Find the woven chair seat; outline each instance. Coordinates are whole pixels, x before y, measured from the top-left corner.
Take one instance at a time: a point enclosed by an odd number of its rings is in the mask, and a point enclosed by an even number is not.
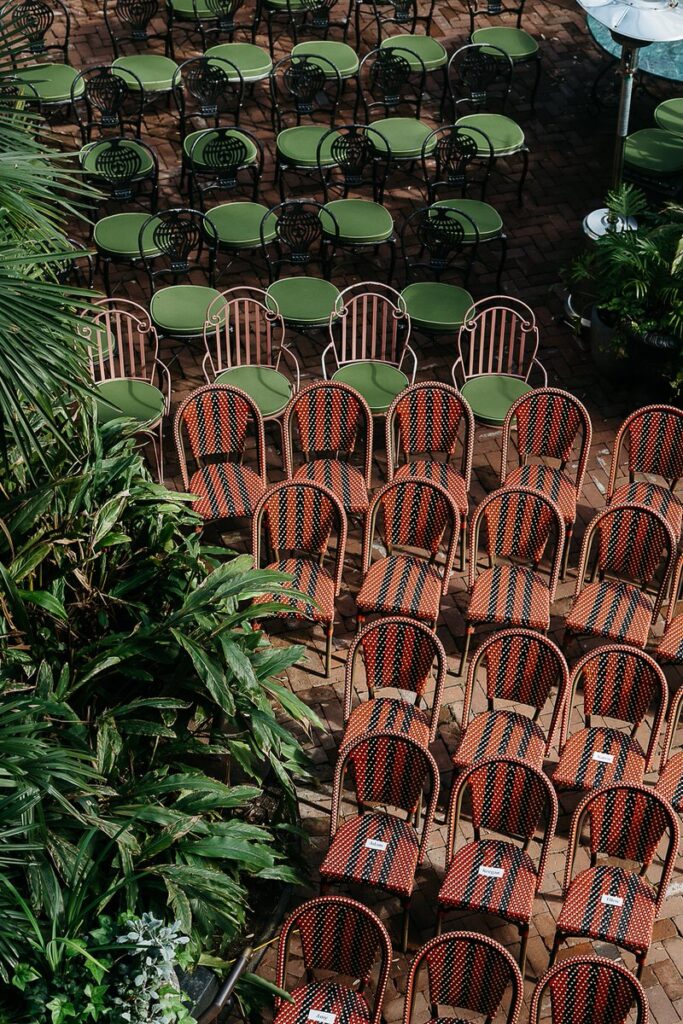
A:
[[[334,837],[320,870],[321,877],[327,881],[363,883],[407,898],[411,893],[418,859],[418,836],[413,826],[408,822],[382,812],[371,812],[346,820]]]
[[[634,953],[646,952],[652,940],[652,933],[656,912],[656,893],[649,883],[634,872],[618,867],[601,864],[576,875],[569,887],[558,922],[558,929],[569,935],[578,934],[591,939],[614,943]]]
[[[543,764],[547,738],[539,725],[530,717],[514,711],[504,709],[486,712],[476,716],[469,724],[452,759],[454,765],[459,768],[465,768],[479,760],[495,757],[514,757],[528,762],[541,769]]]
[[[593,727],[584,729],[568,738],[553,774],[553,781],[556,786],[585,790],[618,783],[642,784],[645,770],[646,757],[639,743],[627,734],[611,728]]]

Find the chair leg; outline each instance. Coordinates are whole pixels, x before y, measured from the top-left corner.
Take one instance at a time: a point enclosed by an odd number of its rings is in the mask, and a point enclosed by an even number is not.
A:
[[[528,171],[529,161],[529,152],[526,148],[521,151],[522,155],[523,167],[518,189],[518,203],[521,207],[523,204],[523,190]]]
[[[444,911],[440,906],[437,910],[437,914],[435,930],[435,937],[438,937],[441,933],[443,924]]]
[[[529,923],[520,927],[521,944],[519,958],[519,964],[523,981],[525,977],[525,971],[527,951],[529,935]]]
[[[636,976],[638,980],[641,980],[647,957],[647,950],[637,956],[637,965]]]
[[[326,643],[325,672],[325,677],[329,678],[331,670],[332,647],[333,631],[334,624],[332,620],[327,628]]]
[[[403,915],[402,936],[402,952],[405,954],[407,950],[409,934],[410,918],[410,899],[408,899],[403,902],[404,911]]]
[[[358,611],[357,613],[357,633],[361,630],[365,622],[366,616]]]
[[[572,636],[572,632],[569,628],[565,628],[565,630],[560,644],[560,648],[563,653],[566,653],[566,649],[571,640]]]
[[[458,676],[462,676],[464,671],[470,644],[471,638],[474,632],[474,626],[468,621],[467,621],[462,655],[458,673]]]
[[[531,95],[531,107],[532,111],[535,111],[535,103],[540,81],[542,69],[542,64],[540,56],[538,56],[535,61],[536,65],[534,82]]]
[[[563,933],[558,929],[556,931],[553,946],[551,950],[548,966],[548,970],[554,965],[560,945],[561,945],[564,938]]]
[[[464,572],[466,560],[466,544],[467,532],[466,527],[467,525],[464,519],[461,525],[460,548],[460,558],[459,567],[461,572]]]
[[[570,526],[566,532],[563,556],[562,560],[561,579],[565,580],[568,567],[569,555],[573,530],[573,526]]]

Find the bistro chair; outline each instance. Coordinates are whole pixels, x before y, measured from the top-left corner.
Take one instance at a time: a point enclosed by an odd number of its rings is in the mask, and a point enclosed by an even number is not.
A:
[[[444,45],[430,36],[435,0],[430,0],[426,7],[425,13],[421,13],[417,0],[372,0],[377,31],[377,46],[381,49],[391,49],[398,47],[415,55],[414,69],[419,73],[423,64],[426,73],[444,72],[448,62],[448,56]],[[388,26],[396,26],[400,31],[382,38]],[[417,32],[418,23],[422,23],[423,32]]]
[[[432,381],[409,385],[395,399],[387,414],[385,432],[387,473],[388,480],[420,477],[435,481],[451,495],[459,514],[460,522],[460,571],[465,568],[466,534],[473,453],[474,421],[468,405],[457,390],[446,384]],[[460,450],[459,464],[455,457],[458,446]]]
[[[683,614],[675,615],[676,607],[681,595],[683,580],[683,554],[678,559],[674,574],[664,634],[659,641],[655,654],[657,660],[664,663],[683,664]]]
[[[191,507],[205,523],[222,519],[250,517],[265,491],[266,483],[265,444],[262,418],[255,402],[241,389],[223,384],[209,384],[199,388],[187,396],[178,409],[175,420],[175,443],[185,492],[198,496]],[[243,463],[249,432],[256,436],[256,470]],[[188,438],[190,454],[197,467],[191,476],[188,470],[188,457],[185,446],[185,434]]]
[[[563,654],[551,640],[536,632],[517,628],[496,632],[481,644],[469,666],[463,705],[458,748],[452,758],[456,770],[462,770],[483,759],[502,757],[513,757],[526,762],[541,770],[550,750],[568,692],[569,680],[568,668]],[[479,710],[475,705],[479,694],[486,699],[486,710]],[[483,686],[479,678],[483,668],[486,674]]]
[[[534,313],[525,303],[509,296],[494,296],[476,302],[467,313],[457,336],[457,358],[452,369],[453,381],[470,405],[476,420],[489,426],[502,427],[510,407],[516,399],[533,389],[529,381],[533,369],[539,369],[544,386],[547,386],[547,373],[538,359],[539,334]]]
[[[284,35],[290,37],[294,45],[292,52],[300,42],[301,35],[314,34],[317,38],[311,43],[311,52],[333,62],[335,56],[341,57],[341,65],[348,65],[349,50],[355,59],[356,71],[358,66],[358,59],[353,50],[346,43],[348,34],[350,7],[350,0],[263,0],[261,14],[266,23],[266,28],[271,56],[274,52],[274,29],[277,29],[277,36],[279,40]],[[329,40],[330,29],[341,29],[342,42]]]
[[[638,980],[621,964],[605,957],[591,956],[576,956],[565,960],[553,967],[540,979],[533,993],[528,1024],[541,1024],[541,1019],[552,1024],[593,1024],[598,1020],[603,1024],[624,1024],[633,1008],[636,1013],[635,1024],[649,1024],[649,1008],[646,994]],[[550,995],[549,1007],[544,1007],[543,1000]]]
[[[477,508],[470,527],[468,586],[469,602],[465,616],[466,624],[465,638],[459,673],[463,672],[472,635],[477,623],[493,623],[499,626],[511,626],[546,631],[550,624],[550,607],[554,599],[561,566],[564,543],[564,525],[559,508],[551,499],[527,488],[502,488],[487,496]],[[482,524],[486,524],[486,542],[484,548],[490,567],[477,571]],[[550,562],[548,578],[539,573],[538,566],[554,534],[554,546],[549,554]],[[508,561],[498,563],[499,557]]]
[[[627,135],[624,146],[624,179],[658,197],[673,199],[679,194],[683,175],[683,137],[678,133],[656,127],[647,127]]]
[[[143,102],[171,93],[177,65],[171,54],[170,30],[166,24],[161,31],[156,27],[161,6],[158,0],[146,0],[142,4],[138,0],[105,0],[105,22],[111,39],[115,57],[113,67],[131,71],[136,77],[136,81],[141,83]],[[164,44],[164,54],[149,52],[148,43],[160,39]],[[122,55],[122,51],[130,47],[137,51],[129,55]],[[145,52],[138,52],[142,47]]]
[[[535,102],[541,74],[541,55],[538,41],[521,27],[525,4],[525,0],[507,6],[500,0],[467,0],[470,23],[470,39],[473,44],[489,44],[504,53],[512,62],[514,67],[532,64],[534,68],[534,78],[531,95],[531,110],[535,110]],[[482,17],[500,21],[504,14],[515,15],[516,25],[497,24],[476,28],[477,19]]]
[[[550,497],[559,507],[565,523],[565,541],[562,570],[562,579],[566,575],[571,539],[576,517],[577,502],[582,490],[592,436],[590,417],[584,405],[568,392],[555,388],[540,388],[519,397],[509,409],[503,425],[503,441],[501,459],[500,486],[524,486]],[[516,432],[517,465],[509,471],[508,464],[514,425]],[[567,471],[578,438],[576,471],[573,477]]]
[[[341,41],[317,38],[298,42],[292,47],[292,57],[314,57],[319,56],[323,58],[335,67],[342,81],[342,94],[348,83],[352,81],[358,96],[358,76],[360,60],[357,51],[345,41]],[[342,0],[322,0],[318,3],[313,0],[305,0],[313,17],[307,24],[312,31],[316,31],[314,23],[317,19],[323,26],[331,8],[342,3]]]
[[[411,964],[406,989],[403,1024],[415,1024],[424,1018],[426,1012],[416,1013],[415,998],[422,984],[426,984],[425,996],[429,1006],[430,1022],[439,1021],[438,1006],[465,1010],[485,1017],[488,1023],[498,1016],[507,989],[511,988],[511,995],[505,1018],[506,1024],[517,1024],[523,999],[523,982],[518,966],[509,952],[499,943],[489,937],[472,932],[454,931],[433,938],[420,948]],[[423,981],[420,975],[426,968],[426,977]],[[450,1017],[452,1021],[461,1019]]]
[[[383,1003],[392,959],[392,947],[387,931],[374,913],[363,905],[347,897],[331,895],[307,901],[293,911],[283,926],[278,943],[276,986],[289,994],[289,1000],[276,995],[274,1023],[279,1024],[301,1024],[333,1015],[339,1021],[365,1021],[369,1024],[381,1024]],[[305,979],[293,988],[288,985],[289,965],[295,933],[299,935],[299,947]],[[367,989],[372,985],[374,997],[369,1000]],[[373,986],[371,980],[377,967],[377,979]],[[316,972],[324,972],[325,978],[316,978]],[[349,979],[348,983],[340,982],[340,977]]]
[[[291,597],[284,593],[261,595],[254,600],[254,605],[278,603],[283,609],[274,613],[277,618],[307,619],[323,625],[326,635],[325,676],[330,675],[334,618],[334,602],[340,591],[347,532],[346,518],[342,504],[330,490],[312,481],[285,481],[270,487],[254,511],[252,541],[256,569],[264,561],[261,534],[265,533],[269,548],[275,559],[263,567],[292,576],[286,587],[295,591]],[[324,560],[333,531],[337,540],[333,570],[327,570]]]
[[[226,61],[239,69],[248,97],[252,96],[258,83],[267,83],[274,64],[268,50],[251,42],[234,41],[216,44],[205,51],[205,57],[212,59],[217,58]]]
[[[256,137],[243,129],[220,127],[194,133],[186,160],[188,175],[188,196],[191,204],[197,195],[201,209],[205,209],[205,195],[210,192],[234,191],[240,188],[248,188],[253,202],[257,201],[260,182],[263,176],[264,154],[262,145]]]
[[[330,845],[320,869],[321,890],[338,883],[370,886],[397,896],[404,907],[403,952],[407,947],[410,906],[416,872],[423,864],[430,836],[439,790],[439,771],[430,752],[407,736],[384,732],[359,736],[339,753],[334,777],[330,824]],[[345,779],[352,774],[356,813],[342,821]]]
[[[662,670],[650,656],[632,647],[609,645],[595,649],[582,658],[573,670],[569,695],[564,710],[558,763],[552,777],[555,785],[562,788],[588,790],[618,783],[642,783],[644,774],[651,769],[666,710],[668,695],[667,683]],[[580,685],[583,694],[581,711],[584,727],[570,735],[572,713]],[[647,727],[647,743],[644,749],[637,737],[651,704],[655,705],[652,721]],[[600,719],[606,718],[622,723],[621,728],[591,724],[594,716]],[[630,726],[630,732],[624,731],[624,726]]]
[[[167,7],[167,16],[170,48],[172,57],[174,49],[174,29],[182,30],[186,36],[200,35],[201,50],[207,52],[209,37],[219,38],[225,36],[231,43],[218,45],[233,45],[232,41],[237,33],[246,33],[252,42],[235,44],[246,48],[251,46],[253,50],[261,49],[254,45],[259,22],[259,7],[248,3],[244,0],[169,0]],[[241,67],[243,75],[246,67]]]
[[[371,504],[363,554],[363,580],[356,598],[358,627],[362,625],[367,615],[405,615],[428,623],[435,631],[442,598],[447,594],[458,539],[460,523],[458,510],[449,493],[436,482],[425,479],[395,479],[377,492]],[[373,562],[373,550],[380,517],[382,521],[382,544],[388,553]],[[437,557],[442,554],[442,563],[437,565]]]
[[[99,423],[105,423],[123,416],[139,424],[141,435],[152,442],[159,482],[163,484],[163,426],[170,409],[171,384],[168,369],[158,357],[159,341],[146,309],[128,300],[101,299],[94,302],[92,310],[88,310],[81,319],[79,333],[87,342],[89,367],[95,390],[95,404]]]
[[[668,801],[677,813],[683,813],[683,750],[679,750],[672,756],[672,750],[675,744],[677,731],[680,725],[683,712],[683,685],[673,695],[670,706],[667,729],[663,746],[660,764],[660,774],[655,789],[662,797]]]
[[[436,738],[447,667],[445,650],[437,635],[423,623],[402,617],[386,617],[367,624],[354,638],[347,654],[344,699],[344,732],[339,745],[340,750],[363,734],[379,732],[406,735],[426,749]],[[358,679],[358,666],[362,659],[364,666],[364,683]],[[354,694],[361,694],[361,700],[353,707]]]
[[[569,837],[563,891],[564,902],[559,916],[549,967],[553,965],[562,941],[571,936],[614,944],[636,955],[638,978],[642,973],[651,941],[654,923],[664,900],[675,862],[679,843],[679,829],[677,817],[668,802],[651,789],[640,785],[623,784],[604,787],[587,795],[573,814]],[[575,874],[575,861],[586,821],[589,827],[590,867]],[[646,876],[658,847],[664,839],[666,844],[657,881],[652,883]],[[615,860],[640,864],[640,870],[610,863]]]
[[[588,525],[583,541],[573,602],[566,618],[563,648],[573,635],[587,634],[643,648],[647,643],[651,627],[658,617],[670,581],[676,554],[676,541],[669,524],[659,512],[645,506],[612,504],[595,516]],[[660,573],[659,583],[654,580],[659,569]],[[590,580],[585,582],[589,568],[591,572]]]
[[[123,136],[127,128],[132,131],[136,139],[140,140],[143,108],[141,82],[133,72],[110,65],[98,65],[79,72],[73,81],[71,89],[72,108],[79,127],[83,146],[91,142],[95,131],[101,136],[113,133]]]
[[[391,162],[392,167],[397,164],[407,163],[411,166],[420,159],[426,139],[431,133],[431,126],[420,119],[426,80],[426,68],[420,57],[413,51],[397,46],[387,49],[377,48],[364,56],[360,65],[361,98],[367,123],[380,135],[384,146],[382,152]],[[408,110],[409,116],[400,112]]]
[[[452,788],[448,814],[447,863],[446,874],[438,893],[437,930],[439,935],[445,914],[455,909],[496,915],[516,926],[522,939],[518,962],[524,978],[529,927],[534,901],[542,883],[557,824],[558,812],[557,799],[550,783],[542,772],[528,763],[508,756],[476,762],[456,779]],[[466,791],[470,797],[473,841],[461,843],[456,851],[456,841],[461,833],[461,818],[463,801]],[[533,859],[529,851],[539,829],[542,833],[538,860]],[[482,831],[494,833],[501,838],[482,836]]]
[[[72,103],[72,88],[79,71],[70,65],[69,58],[71,19],[68,7],[60,0],[20,0],[20,2],[11,2],[2,9],[5,20],[4,29],[11,39],[9,59],[13,69],[13,76],[19,81],[28,85],[30,90],[27,100],[37,99],[41,110],[47,112]],[[23,63],[24,56],[38,61],[27,65]],[[60,60],[49,60],[54,56],[58,56]]]
[[[239,259],[251,265],[258,274],[262,274],[263,269],[260,257],[262,253],[261,226],[269,211],[268,207],[262,203],[240,200],[220,203],[206,212],[206,216],[216,234],[218,252],[227,256],[226,262],[219,270],[218,279],[231,270],[234,262]],[[265,241],[271,243],[275,237],[276,227],[273,218],[264,223]]]

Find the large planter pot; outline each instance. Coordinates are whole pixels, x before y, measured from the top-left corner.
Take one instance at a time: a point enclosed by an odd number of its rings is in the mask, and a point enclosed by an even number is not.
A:
[[[629,353],[624,353],[617,339],[617,327],[606,322],[597,307],[593,307],[591,313],[591,352],[594,363],[598,371],[603,377],[619,383],[627,382],[632,373],[632,361]]]
[[[638,376],[651,388],[666,399],[670,399],[670,382],[675,377],[681,343],[678,339],[669,334],[654,332],[648,332],[643,335],[636,337],[634,344],[634,361],[637,365]]]

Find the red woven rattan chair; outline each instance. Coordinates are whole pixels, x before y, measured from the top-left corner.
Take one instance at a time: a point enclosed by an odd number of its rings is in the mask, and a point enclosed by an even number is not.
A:
[[[357,391],[345,384],[329,381],[318,381],[309,385],[293,398],[286,410],[283,427],[284,442],[283,461],[287,477],[299,480],[312,480],[329,488],[341,501],[347,515],[359,516],[365,533],[369,503],[368,491],[370,486],[373,442],[373,418],[367,403]],[[362,469],[350,460],[359,446],[359,439],[362,443]],[[295,451],[300,452],[304,460],[304,464],[295,470]]]
[[[669,720],[662,752],[660,774],[655,790],[666,799],[679,814],[683,813],[683,749],[672,755],[671,752],[674,746],[676,734],[683,714],[683,686],[681,686],[672,699],[669,714]]]
[[[435,630],[442,597],[447,593],[459,532],[459,512],[451,496],[440,484],[424,479],[400,479],[385,485],[375,496],[371,505],[363,557],[364,579],[356,599],[359,627],[368,614],[404,615],[427,621]],[[380,512],[383,520],[383,541],[388,554],[372,563],[372,553]],[[411,548],[411,553],[393,553],[395,548]],[[445,561],[438,565],[435,558],[444,551]],[[412,553],[415,549],[423,551],[424,555]]]
[[[350,1024],[381,1024],[383,1004],[392,956],[391,943],[386,930],[374,913],[356,901],[342,896],[326,896],[308,901],[295,910],[285,923],[279,937],[276,985],[290,994],[292,1002],[275,997],[275,1024],[306,1024],[310,1021],[337,1021]],[[305,980],[291,989],[288,985],[289,964],[294,936],[298,931],[299,947]],[[372,1000],[368,999],[368,989],[376,964],[379,970]],[[316,979],[316,972],[332,973],[331,977]],[[345,984],[339,980],[340,976],[350,980]]]
[[[541,634],[521,629],[510,629],[493,634],[479,648],[469,667],[462,713],[460,743],[452,759],[456,769],[461,769],[483,759],[505,756],[518,758],[540,769],[551,745],[568,690],[568,669],[563,655],[553,642]],[[488,710],[471,713],[476,688],[477,693],[484,690]],[[539,721],[549,704],[550,719],[545,732]],[[484,664],[486,669],[485,687],[477,684],[477,677]],[[499,702],[505,702],[506,707],[497,706]]]
[[[635,411],[622,424],[616,437],[611,461],[607,497],[608,503],[637,504],[653,508],[667,519],[676,538],[680,538],[683,516],[683,505],[674,492],[679,479],[683,474],[683,410],[669,405],[650,405]],[[628,448],[628,483],[617,487],[616,483],[625,449]],[[661,483],[637,479],[637,475],[663,478]]]
[[[566,572],[572,533],[576,517],[577,501],[582,489],[592,434],[590,418],[583,404],[568,392],[554,388],[540,388],[520,397],[511,407],[504,422],[500,480],[500,485],[528,487],[551,498],[559,507],[565,523],[565,541],[562,573],[563,579]],[[516,443],[518,465],[508,473],[508,456],[513,425],[516,425]],[[572,477],[566,470],[576,446],[579,437],[576,474]],[[540,460],[552,459],[560,464],[555,465],[542,461],[529,462],[530,458]]]
[[[438,382],[425,382],[412,385],[398,395],[387,414],[386,425],[386,451],[388,480],[420,477],[436,481],[449,492],[453,499],[460,515],[460,569],[464,570],[465,560],[468,501],[473,455],[474,420],[470,407],[454,387]],[[461,432],[462,436],[460,466],[455,465],[453,461]]]
[[[425,996],[430,1008],[430,1024],[440,1019],[437,1011],[440,1005],[477,1013],[491,1023],[497,1016],[507,989],[511,987],[511,996],[505,1020],[507,1024],[517,1024],[523,997],[523,982],[518,966],[509,952],[494,939],[472,932],[459,931],[446,933],[429,941],[419,950],[411,964],[406,990],[403,1024],[424,1021],[425,1013],[416,1014],[414,1005],[416,992],[424,990],[421,975],[425,968],[427,973]],[[448,1017],[450,1024],[461,1023],[459,1018]]]
[[[543,879],[547,858],[556,829],[558,813],[557,798],[547,777],[532,765],[513,758],[497,758],[479,762],[465,771],[454,783],[448,811],[447,872],[438,894],[437,933],[441,929],[444,913],[456,909],[494,914],[515,925],[521,935],[520,966],[523,977],[533,903]],[[469,790],[474,839],[455,850],[456,839],[460,829],[463,798]],[[529,854],[529,847],[545,816],[545,824],[537,863]],[[506,838],[482,838],[482,829]]]
[[[312,620],[323,625],[326,632],[325,675],[330,673],[334,616],[334,602],[340,590],[347,530],[345,513],[340,501],[331,491],[312,481],[285,481],[270,488],[254,511],[252,548],[257,568],[261,566],[262,554],[261,539],[264,528],[274,559],[266,567],[292,576],[291,588],[307,596],[264,594],[255,599],[255,604],[276,602],[286,607],[277,616]],[[329,572],[323,562],[333,530],[337,535],[334,569]]]
[[[533,994],[528,1024],[540,1024],[541,1019],[552,1024],[625,1024],[632,1010],[636,1011],[635,1024],[649,1024],[649,1008],[646,995],[639,981],[622,965],[604,957],[578,956],[565,960],[549,970],[538,983]],[[544,1012],[543,1001],[548,994],[550,998],[550,1017]]]
[[[355,638],[347,654],[344,701],[344,733],[340,744],[341,748],[362,734],[380,731],[407,735],[425,748],[435,740],[447,667],[446,655],[441,642],[433,631],[423,623],[406,618],[392,617],[370,622]],[[358,681],[358,665],[362,655],[365,668],[365,689]],[[363,692],[363,700],[352,709],[354,690]],[[436,662],[436,672],[431,672]]]
[[[645,648],[652,625],[658,617],[671,574],[676,548],[676,541],[670,526],[660,513],[640,505],[612,505],[592,518],[584,536],[573,603],[567,616],[563,648],[572,633],[599,636]],[[597,543],[596,565],[591,570],[594,576],[597,568],[598,579],[584,582]],[[653,594],[645,592],[663,562],[660,580]]]
[[[553,773],[553,782],[558,787],[586,790],[617,783],[642,783],[645,772],[650,770],[665,714],[668,694],[666,680],[661,669],[650,656],[634,648],[617,645],[607,645],[590,651],[575,667],[572,674],[570,697],[564,708],[559,761]],[[581,684],[584,728],[569,735],[573,706]],[[645,750],[637,738],[648,710],[654,701],[655,709]],[[630,726],[630,733],[616,727],[591,725],[593,716],[612,719]]]
[[[335,772],[330,823],[330,846],[320,869],[322,887],[335,883],[352,883],[372,886],[398,896],[404,906],[403,951],[407,946],[410,902],[417,868],[423,865],[439,792],[439,774],[437,766],[429,751],[408,737],[389,733],[377,733],[358,737],[339,755]],[[344,780],[348,768],[352,769],[357,814],[341,821]],[[423,794],[427,791],[426,810],[423,810]],[[385,805],[380,811],[376,805]]]
[[[470,527],[468,587],[470,596],[466,617],[466,631],[459,673],[463,672],[472,634],[477,623],[494,623],[505,626],[516,626],[546,631],[550,624],[550,610],[558,581],[564,544],[564,525],[560,511],[552,500],[527,488],[502,488],[487,496],[477,508]],[[537,570],[553,532],[555,536],[555,546],[551,556],[550,572],[547,581]],[[486,551],[490,567],[476,574],[482,523],[486,525]],[[512,560],[506,563],[495,564],[498,557]],[[523,566],[517,562],[532,563]]]
[[[231,386],[214,384],[201,387],[192,393],[181,403],[175,416],[174,434],[184,489],[198,496],[192,506],[205,522],[232,517],[251,516],[266,487],[265,446],[262,417],[254,401],[242,390]],[[250,423],[255,431],[257,471],[242,464]],[[191,455],[199,468],[189,476],[184,435],[188,438]]]
[[[674,865],[679,843],[678,820],[670,805],[652,789],[633,785],[613,785],[590,793],[575,810],[570,830],[563,891],[564,901],[558,922],[550,962],[551,967],[562,941],[569,936],[578,936],[598,941],[612,943],[636,955],[639,977],[642,972],[651,942],[654,923],[663,902]],[[590,867],[574,875],[574,865],[585,821],[589,822]],[[668,835],[659,881],[651,883],[645,875],[660,843]],[[642,865],[641,871],[597,860],[601,853],[606,859],[636,862]]]
[[[676,566],[671,592],[671,599],[668,608],[665,631],[656,649],[655,656],[659,661],[666,663],[683,664],[683,614],[675,615],[676,607],[681,595],[683,584],[683,555],[681,555]]]

